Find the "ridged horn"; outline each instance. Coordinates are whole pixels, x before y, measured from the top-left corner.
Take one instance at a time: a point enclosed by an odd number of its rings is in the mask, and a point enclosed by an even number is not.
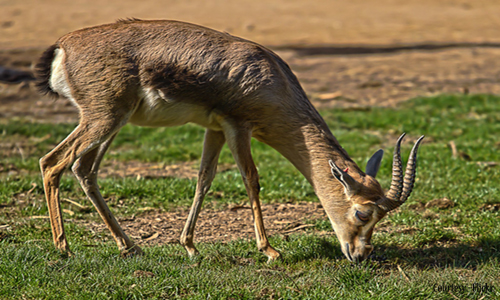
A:
[[[392,178],[391,185],[386,197],[393,200],[399,200],[402,190],[404,177],[403,176],[402,164],[400,152],[400,145],[406,134],[407,133],[403,133],[397,141],[393,156],[393,161]]]
[[[410,195],[413,189],[414,184],[416,176],[417,158],[417,154],[418,148],[420,144],[424,137],[425,136],[421,136],[416,142],[411,150],[407,165],[404,179],[402,195],[399,201],[402,203],[404,203]]]
[[[405,175],[403,176],[401,157],[400,152],[400,145],[406,133],[403,133],[398,140],[394,151],[392,180],[390,189],[387,193],[386,197],[379,201],[378,206],[387,212],[393,210],[403,204],[411,194],[414,185],[417,165],[417,156],[418,148],[424,137],[423,135],[417,140],[412,149],[410,155],[407,165]]]

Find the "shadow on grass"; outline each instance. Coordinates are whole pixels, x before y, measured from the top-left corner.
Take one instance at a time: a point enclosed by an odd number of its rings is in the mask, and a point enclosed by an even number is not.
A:
[[[296,263],[302,261],[312,260],[317,259],[323,259],[336,260],[344,258],[343,254],[338,244],[332,243],[330,239],[324,238],[317,238],[311,237],[307,242],[307,249],[303,249],[299,251],[282,250],[282,253],[284,257],[285,262]],[[290,249],[297,247],[295,246],[290,246]],[[292,244],[293,242],[289,243]]]
[[[422,270],[433,268],[445,269],[446,268],[462,268],[471,270],[475,270],[478,266],[496,261],[500,261],[500,240],[486,240],[482,239],[478,245],[474,245],[458,243],[453,243],[442,245],[435,245],[431,244],[410,249],[394,246],[375,245],[375,251],[369,256],[368,260],[373,262],[406,264]],[[346,259],[342,253],[339,246],[323,238],[313,241],[310,251],[293,253],[284,253],[286,262],[294,262],[317,259],[324,259],[335,260]]]
[[[381,245],[377,247],[375,255],[383,255],[387,262],[394,261],[403,262],[421,269],[438,268],[461,268],[475,270],[478,266],[500,260],[500,241],[496,240],[483,240],[477,245],[473,245],[460,243],[456,243],[444,245],[431,245],[423,246],[419,248],[407,249],[394,246],[385,246]]]

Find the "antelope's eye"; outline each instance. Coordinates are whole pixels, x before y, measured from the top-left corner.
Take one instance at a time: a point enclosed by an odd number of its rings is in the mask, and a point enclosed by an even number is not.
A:
[[[365,222],[369,221],[370,214],[369,216],[369,214],[358,211],[357,210],[355,214],[356,216],[360,221]]]

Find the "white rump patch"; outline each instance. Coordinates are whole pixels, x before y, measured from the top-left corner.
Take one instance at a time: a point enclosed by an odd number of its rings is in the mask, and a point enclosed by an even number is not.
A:
[[[60,95],[66,97],[77,106],[78,106],[76,102],[72,96],[71,91],[65,70],[64,64],[65,60],[65,53],[63,49],[55,49],[55,55],[51,67],[51,76],[49,82],[51,89]]]

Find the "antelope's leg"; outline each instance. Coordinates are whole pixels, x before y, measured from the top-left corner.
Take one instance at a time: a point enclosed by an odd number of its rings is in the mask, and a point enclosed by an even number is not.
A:
[[[114,120],[107,120],[104,119],[91,121],[82,119],[81,123],[77,126],[73,132],[55,148],[39,160],[41,169],[51,225],[54,243],[57,248],[64,252],[70,252],[65,235],[62,215],[60,206],[59,191],[60,179],[64,170],[68,168],[76,159],[92,150],[108,139],[119,127],[119,123]]]
[[[73,173],[75,174],[87,196],[91,201],[111,233],[116,242],[118,247],[121,251],[121,256],[127,256],[133,254],[143,254],[142,250],[132,242],[124,232],[114,216],[109,209],[100,192],[97,180],[98,170],[103,157],[116,135],[116,134],[112,136],[98,147],[90,151],[78,159],[77,159],[72,168]]]
[[[185,247],[190,257],[197,255],[198,252],[193,243],[194,231],[196,222],[201,209],[202,203],[207,192],[208,192],[216,173],[218,159],[221,149],[225,142],[224,134],[220,131],[215,131],[207,129],[205,136],[201,162],[200,168],[198,176],[197,185],[194,200],[179,242]]]
[[[253,215],[257,244],[258,249],[268,257],[268,262],[278,259],[280,255],[269,243],[265,230],[259,198],[260,186],[258,173],[251,154],[251,130],[243,127],[230,126],[226,123],[224,127],[227,143],[233,155],[238,166],[250,200]]]

